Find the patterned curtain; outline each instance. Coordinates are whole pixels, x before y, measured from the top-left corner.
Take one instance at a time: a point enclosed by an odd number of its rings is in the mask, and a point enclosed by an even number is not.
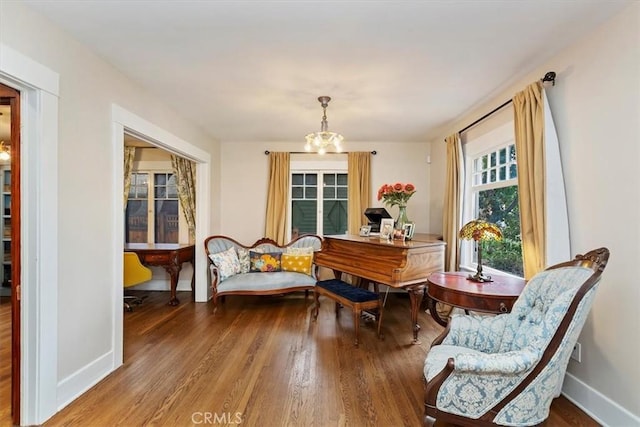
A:
[[[132,146],[124,146],[124,188],[123,203],[124,209],[126,209],[131,181],[131,175],[133,168],[133,163],[135,155],[136,148]]]
[[[545,159],[544,118],[542,82],[535,82],[513,97],[515,128],[515,138],[517,158],[520,218],[524,272],[525,279],[529,279],[537,273],[545,268],[546,252],[546,232]]]
[[[447,150],[446,177],[446,182],[443,217],[443,239],[446,243],[445,252],[445,271],[457,271],[459,266],[459,240],[458,233],[461,227],[464,176],[463,159],[460,136],[457,132],[445,139]]]
[[[188,227],[190,243],[195,242],[195,212],[196,208],[195,189],[195,170],[196,166],[195,162],[171,154],[171,160],[173,171],[176,177],[178,195]]]
[[[348,230],[349,234],[358,234],[361,225],[367,224],[367,220],[364,214],[364,210],[369,206],[371,199],[370,168],[370,160],[371,154],[368,152],[348,152]]]
[[[287,229],[288,196],[289,190],[290,162],[290,154],[287,152],[271,152],[269,155],[269,176],[267,202],[265,224],[265,237],[270,238],[282,245],[286,243]]]

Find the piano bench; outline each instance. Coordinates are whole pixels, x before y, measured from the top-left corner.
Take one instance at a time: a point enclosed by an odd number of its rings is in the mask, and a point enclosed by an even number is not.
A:
[[[383,338],[381,331],[383,304],[378,294],[367,289],[359,288],[337,279],[317,281],[314,290],[315,305],[313,313],[313,319],[316,320],[318,315],[320,305],[319,296],[323,295],[335,301],[336,307],[336,317],[338,317],[340,305],[351,308],[353,312],[355,331],[355,346],[357,347],[359,343],[359,324],[361,315],[364,310],[377,310],[376,318],[378,323],[377,328],[377,332],[379,339]]]

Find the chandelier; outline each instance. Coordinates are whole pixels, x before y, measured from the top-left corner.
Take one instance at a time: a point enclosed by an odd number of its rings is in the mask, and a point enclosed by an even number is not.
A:
[[[305,151],[310,152],[315,149],[321,155],[326,153],[328,147],[332,147],[335,152],[341,152],[342,150],[341,144],[343,140],[343,136],[337,133],[328,131],[328,125],[326,113],[326,109],[331,98],[328,96],[320,96],[318,99],[323,109],[323,115],[321,123],[321,129],[319,132],[309,133],[306,137]]]

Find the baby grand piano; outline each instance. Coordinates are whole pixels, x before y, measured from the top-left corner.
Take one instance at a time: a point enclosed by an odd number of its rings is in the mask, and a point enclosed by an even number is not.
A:
[[[413,344],[419,344],[418,335],[420,328],[417,322],[419,309],[421,304],[428,277],[430,273],[444,270],[444,242],[438,239],[437,235],[423,234],[415,234],[412,240],[408,241],[394,240],[390,241],[382,240],[377,236],[340,235],[323,237],[322,251],[316,252],[314,259],[315,264],[333,270],[335,277],[340,279],[343,272],[369,281],[407,290],[409,292],[411,307],[411,320],[413,327]]]

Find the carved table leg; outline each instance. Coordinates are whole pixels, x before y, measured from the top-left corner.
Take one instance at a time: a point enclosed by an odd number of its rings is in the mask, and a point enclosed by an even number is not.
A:
[[[195,260],[192,260],[191,263],[193,272],[191,282],[192,300],[193,301],[195,301]]]
[[[180,263],[172,263],[169,265],[164,266],[165,269],[170,276],[171,296],[168,305],[173,306],[179,305],[179,301],[177,297],[177,286],[178,282],[179,274],[181,267]]]
[[[424,294],[425,284],[419,284],[406,287],[406,289],[409,293],[411,310],[411,320],[413,327],[413,344],[421,344],[418,338],[418,333],[420,329],[420,325],[418,323],[418,315],[422,300]]]

